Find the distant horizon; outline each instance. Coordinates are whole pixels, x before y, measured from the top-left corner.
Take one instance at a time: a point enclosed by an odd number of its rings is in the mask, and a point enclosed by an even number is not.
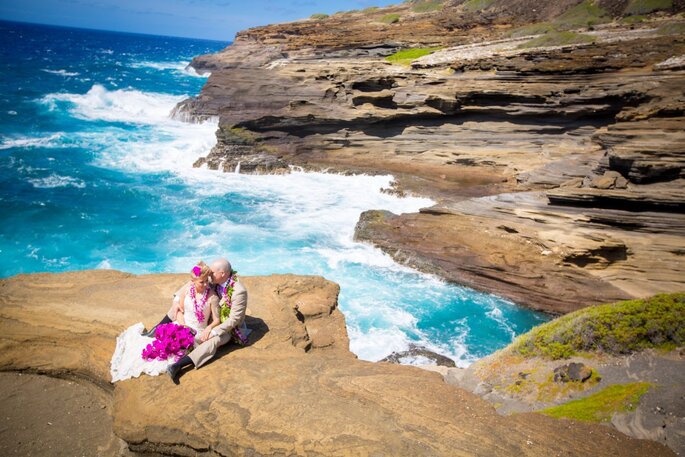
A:
[[[232,44],[234,40],[224,40],[204,38],[189,36],[180,36],[148,33],[136,32],[87,27],[73,26],[56,24],[35,22],[12,20],[4,19],[0,18],[0,23],[18,24],[36,26],[40,26],[57,28],[79,30],[98,32],[103,32],[120,34],[133,35],[179,39],[186,39],[221,43]]]
[[[316,13],[333,14],[339,11],[346,11],[374,6],[382,7],[402,2],[401,0],[253,0],[245,4],[234,0],[177,0],[170,3],[163,0],[24,0],[20,3],[0,2],[0,20],[10,22],[103,31],[196,39],[223,42],[232,42],[239,31],[261,26],[307,19]]]

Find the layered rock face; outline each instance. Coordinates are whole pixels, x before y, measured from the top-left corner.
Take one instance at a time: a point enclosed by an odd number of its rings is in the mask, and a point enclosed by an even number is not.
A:
[[[673,455],[667,448],[653,442],[632,439],[599,425],[565,422],[535,414],[500,417],[487,402],[468,392],[444,383],[440,375],[413,367],[359,361],[349,351],[343,316],[337,309],[338,286],[322,278],[287,275],[242,278],[250,294],[247,323],[255,330],[247,347],[224,347],[212,363],[183,375],[177,387],[166,377],[143,377],[110,385],[109,366],[117,335],[134,322],[154,323],[166,310],[174,290],[185,280],[185,275],[133,275],[112,271],[86,271],[61,274],[20,275],[0,281],[0,368],[4,371],[28,371],[92,383],[112,398],[113,430],[135,452],[170,455],[314,455],[337,456],[362,455],[440,455],[449,456],[504,455],[546,456],[551,455]],[[8,424],[7,427],[27,427],[32,424]]]
[[[510,25],[572,17],[589,2],[569,1],[543,6],[521,0],[513,2],[446,2],[440,11],[418,14],[411,9],[414,2],[390,8],[257,28],[239,33],[233,45],[216,54],[195,58],[192,67],[213,72],[199,96],[179,104],[177,112],[193,119],[219,116],[218,145],[195,165],[245,173],[284,173],[292,166],[342,172],[391,173],[397,178],[392,192],[430,195],[437,205],[418,214],[364,218],[356,237],[376,244],[402,262],[482,290],[495,291],[522,304],[553,312],[565,312],[588,304],[683,289],[685,274],[683,217],[684,185],[685,75],[680,57],[685,54],[685,37],[679,16],[657,15],[641,26],[625,26],[621,19],[586,32],[582,43],[529,48],[531,38]],[[442,49],[404,65],[390,63],[383,58],[399,49],[439,45]],[[605,1],[597,3],[608,14],[620,14],[628,3]],[[402,17],[397,23],[382,23],[389,13]]]

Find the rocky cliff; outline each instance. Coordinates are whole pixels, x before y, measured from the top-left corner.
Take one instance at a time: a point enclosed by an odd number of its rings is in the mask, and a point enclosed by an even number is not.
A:
[[[255,331],[247,348],[226,347],[212,363],[183,375],[177,387],[166,376],[138,378],[110,385],[109,366],[117,335],[134,322],[154,323],[166,309],[171,295],[184,275],[134,275],[111,271],[85,271],[72,273],[20,275],[0,281],[0,371],[34,373],[63,378],[95,388],[108,399],[101,405],[111,419],[100,418],[102,429],[111,426],[124,448],[103,444],[98,455],[136,453],[172,455],[336,456],[367,455],[429,455],[460,456],[489,455],[604,455],[641,456],[673,455],[666,447],[653,442],[633,439],[599,425],[556,420],[536,413],[502,417],[487,402],[466,391],[446,384],[439,375],[413,367],[359,361],[349,351],[344,319],[336,307],[338,286],[321,278],[286,275],[242,278],[250,293],[247,322]],[[3,404],[22,404],[33,413],[3,424],[0,447],[10,454],[21,448],[26,429],[35,430],[34,441],[46,439],[39,431],[43,427],[57,428],[64,436],[84,436],[76,419],[96,417],[76,410],[72,427],[59,428],[71,413],[72,403],[57,405],[59,411],[45,411],[48,401],[38,404],[25,396],[31,393],[41,398],[59,394],[50,386],[37,390],[26,380],[20,389],[12,388],[9,400],[3,391]],[[45,454],[75,455],[69,449],[51,450],[46,446]],[[8,417],[18,411],[3,410]]]
[[[239,33],[232,45],[218,53],[193,59],[194,69],[212,72],[200,95],[177,106],[176,115],[192,120],[219,117],[218,145],[195,165],[245,173],[284,173],[292,166],[343,172],[391,173],[397,178],[392,192],[427,195],[436,200],[436,206],[416,214],[396,215],[371,213],[361,217],[357,239],[372,242],[406,264],[482,290],[496,292],[521,304],[553,312],[566,312],[588,304],[678,290],[685,288],[684,227],[685,26],[682,1],[656,5],[626,0],[566,0],[542,5],[528,0],[457,1],[411,1],[393,7],[335,14],[329,17],[255,28]]]

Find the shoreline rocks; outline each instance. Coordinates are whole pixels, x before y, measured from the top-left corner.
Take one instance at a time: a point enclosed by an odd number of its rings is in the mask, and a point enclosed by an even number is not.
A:
[[[641,25],[628,27],[618,20],[589,32],[593,42],[533,48],[523,47],[524,39],[513,36],[511,22],[553,20],[574,2],[528,13],[497,2],[480,15],[451,4],[440,11],[417,14],[407,4],[361,13],[337,14],[323,20],[310,20],[260,27],[241,32],[232,45],[215,54],[195,58],[192,67],[213,72],[199,96],[178,105],[188,116],[219,116],[218,145],[195,165],[244,173],[286,173],[291,165],[310,170],[395,175],[392,193],[428,196],[438,204],[418,214],[398,215],[357,236],[381,248],[398,261],[454,282],[507,297],[522,305],[558,314],[596,303],[681,290],[685,285],[685,258],[682,254],[685,233],[675,229],[683,226],[685,73],[679,66],[661,64],[685,53],[685,37],[676,26],[665,36],[658,28],[670,18],[657,15]],[[442,46],[441,50],[403,65],[393,64],[383,58],[402,48]],[[387,12],[402,16],[398,24],[383,24],[377,21]],[[618,5],[601,4],[620,17]]]

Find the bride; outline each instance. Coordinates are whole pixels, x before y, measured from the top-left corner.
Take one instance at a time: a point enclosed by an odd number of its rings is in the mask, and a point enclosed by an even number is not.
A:
[[[214,327],[220,324],[219,303],[219,298],[209,283],[213,271],[201,261],[191,269],[190,280],[179,292],[179,302],[175,301],[169,314],[175,323],[189,327],[195,336],[195,345],[200,344]],[[143,373],[155,376],[165,372],[168,366],[175,362],[175,357],[170,357],[166,360],[145,360],[142,355],[147,346],[152,343],[155,333],[154,328],[149,332],[143,334],[144,327],[142,323],[137,323],[124,331],[117,339],[116,348],[111,363],[112,382],[123,380],[139,376]],[[209,319],[211,315],[211,324]]]

